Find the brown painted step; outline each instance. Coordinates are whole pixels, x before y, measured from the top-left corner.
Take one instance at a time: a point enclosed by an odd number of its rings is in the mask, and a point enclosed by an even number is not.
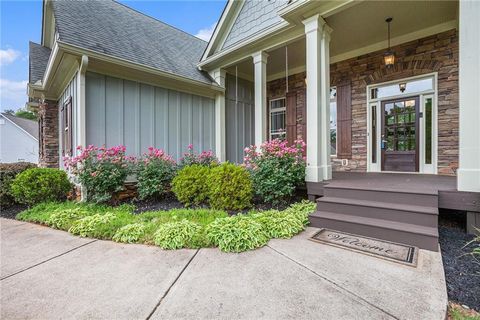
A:
[[[413,192],[408,192],[408,190],[400,191],[378,190],[372,188],[374,187],[362,188],[336,187],[327,185],[324,190],[324,196],[329,197],[345,198],[363,200],[369,200],[390,203],[407,204],[421,206],[438,207],[438,195],[435,193],[427,192],[423,193]]]
[[[393,221],[348,215],[323,211],[317,211],[309,215],[310,226],[321,228],[326,228],[380,239],[417,246],[417,247],[433,251],[438,251],[438,228],[421,226]]]
[[[434,227],[438,227],[438,209],[435,207],[417,206],[413,205],[381,202],[375,201],[351,199],[331,197],[323,197],[317,200],[317,210],[336,213],[352,215],[358,217],[362,217],[387,220],[419,225],[421,226]]]

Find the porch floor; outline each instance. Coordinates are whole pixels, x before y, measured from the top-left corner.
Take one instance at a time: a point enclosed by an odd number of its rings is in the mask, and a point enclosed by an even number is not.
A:
[[[354,189],[368,189],[374,191],[383,191],[400,192],[424,194],[438,194],[439,191],[456,191],[457,180],[455,176],[446,176],[426,174],[391,173],[368,173],[346,172],[333,172],[331,181],[326,182],[329,186],[334,187]]]

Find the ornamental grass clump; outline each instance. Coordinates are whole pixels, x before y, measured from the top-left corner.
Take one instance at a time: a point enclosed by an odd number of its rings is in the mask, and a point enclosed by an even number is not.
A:
[[[164,249],[173,250],[183,248],[195,248],[199,247],[200,237],[202,233],[202,227],[196,223],[186,220],[166,223],[160,225],[154,235],[154,244]]]
[[[210,173],[207,180],[208,196],[210,206],[214,209],[223,210],[241,210],[250,207],[253,195],[253,190],[252,183],[249,172],[241,166],[226,162],[211,169]]]
[[[163,150],[149,147],[148,152],[143,155],[142,159],[138,161],[137,172],[137,179],[138,181],[137,188],[140,199],[153,198],[158,198],[169,192],[171,188],[171,182],[176,172],[176,163],[170,155],[166,154]]]
[[[134,158],[125,156],[126,146],[117,146],[109,148],[101,147],[96,147],[91,145],[84,149],[80,145],[77,149],[81,154],[74,157],[66,157],[64,160],[65,167],[72,173],[77,176],[79,181],[86,189],[86,199],[97,203],[110,201],[116,192],[123,190],[125,181],[130,171],[130,164]]]
[[[209,225],[207,227],[206,231],[207,239],[221,250],[225,252],[241,252],[258,248],[263,246],[270,240],[264,229],[263,225],[251,217],[246,215],[238,215],[230,217],[217,219]]]
[[[261,144],[259,152],[256,146],[252,146],[245,149],[244,165],[251,171],[255,194],[264,202],[271,202],[276,205],[287,202],[294,194],[297,187],[303,183],[305,179],[305,167],[306,167],[304,155],[305,149],[305,143],[301,140],[295,141],[293,145],[289,146],[287,141],[276,139]]]

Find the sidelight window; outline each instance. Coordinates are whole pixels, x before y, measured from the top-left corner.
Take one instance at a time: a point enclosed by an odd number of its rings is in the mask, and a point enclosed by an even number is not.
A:
[[[337,153],[337,92],[336,87],[332,87],[330,90],[330,135],[331,151],[331,155],[336,155]]]
[[[277,139],[285,140],[286,136],[286,100],[287,99],[283,98],[278,99],[270,100],[270,140]]]

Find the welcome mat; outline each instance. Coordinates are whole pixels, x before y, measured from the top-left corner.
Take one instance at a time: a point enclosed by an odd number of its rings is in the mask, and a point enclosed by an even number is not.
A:
[[[362,253],[384,259],[416,267],[417,263],[418,248],[417,247],[371,238],[333,230],[327,229],[322,229],[312,236],[310,240],[350,250]]]

